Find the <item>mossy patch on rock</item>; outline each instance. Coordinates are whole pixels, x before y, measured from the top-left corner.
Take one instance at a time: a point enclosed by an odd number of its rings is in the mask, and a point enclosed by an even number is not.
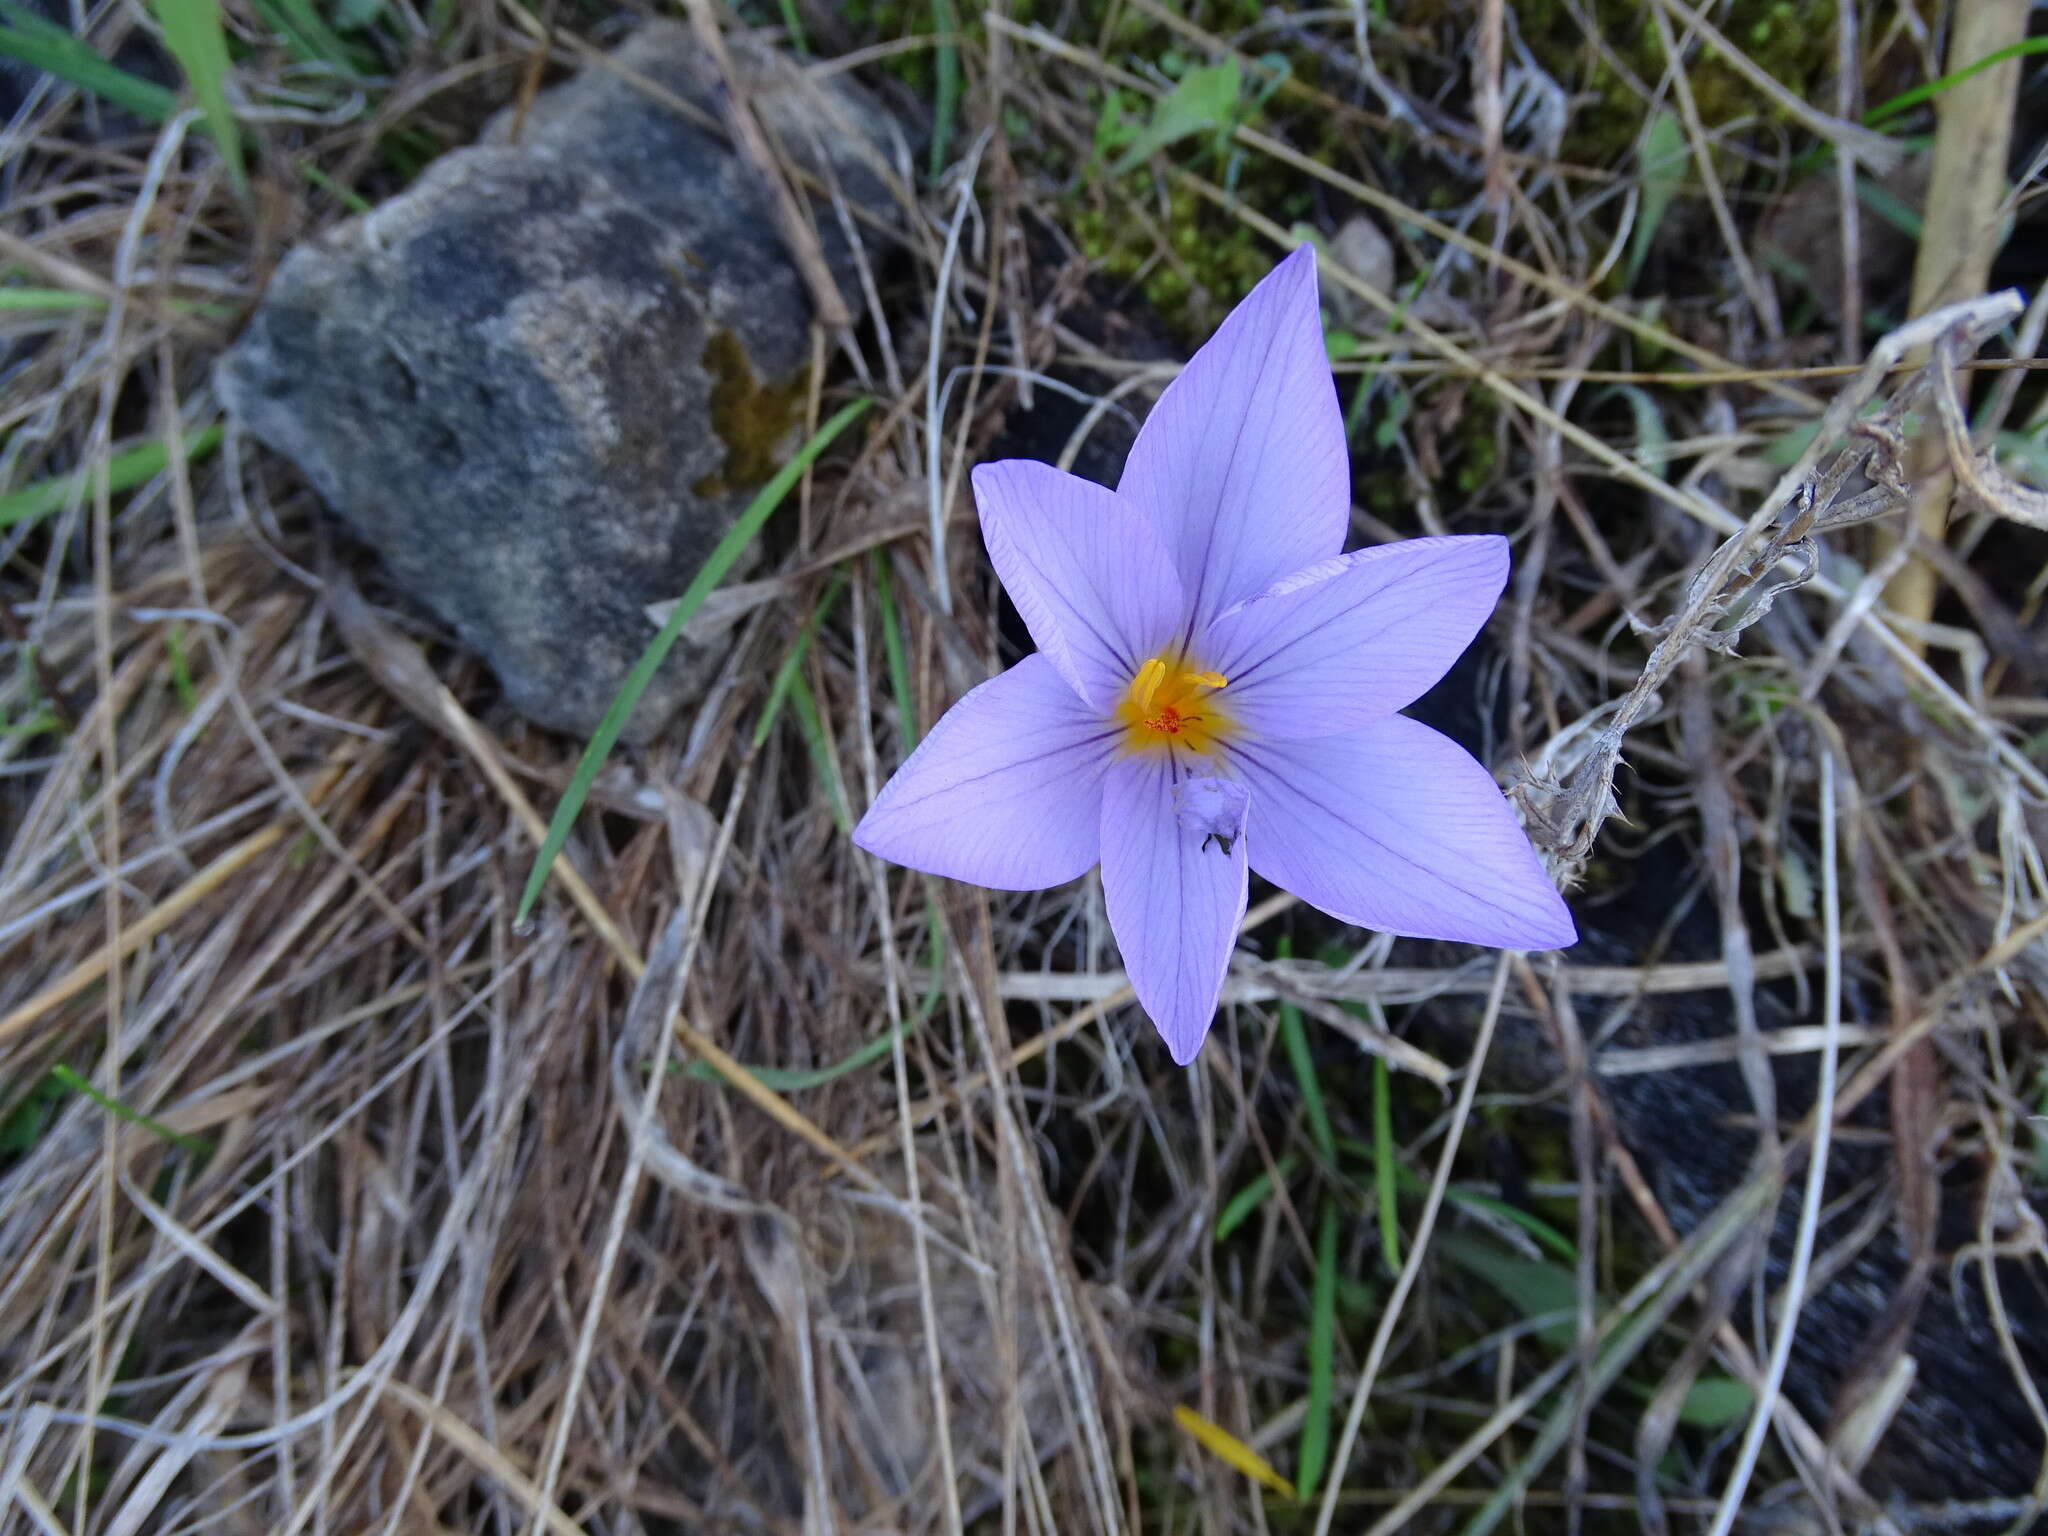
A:
[[[798,420],[808,381],[808,370],[801,370],[785,385],[764,384],[755,378],[740,340],[730,330],[719,330],[709,335],[700,360],[711,380],[708,408],[712,429],[726,450],[722,468],[692,485],[693,493],[709,498],[754,489],[771,478]]]

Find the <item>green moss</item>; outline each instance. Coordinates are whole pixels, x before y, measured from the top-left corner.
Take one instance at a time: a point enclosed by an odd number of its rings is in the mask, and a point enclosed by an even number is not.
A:
[[[1247,225],[1191,190],[1177,185],[1169,190],[1166,217],[1153,227],[1098,205],[1076,213],[1072,228],[1082,250],[1111,278],[1126,282],[1144,272],[1138,292],[1167,325],[1190,345],[1203,340],[1230,308],[1273,267],[1276,252]],[[1283,224],[1310,212],[1307,194],[1284,178],[1274,177],[1275,186],[1239,186],[1247,202]],[[1153,230],[1162,230],[1174,259],[1159,259]],[[1246,166],[1245,183],[1254,180],[1254,167]]]
[[[1366,468],[1354,480],[1356,497],[1362,506],[1380,520],[1398,526],[1412,500],[1408,493],[1405,474],[1399,467]]]
[[[1563,85],[1583,92],[1564,145],[1564,158],[1583,164],[1614,166],[1629,160],[1644,121],[1645,106],[1599,50],[1591,45],[1563,0],[1521,0],[1515,12],[1519,30],[1540,64]],[[1836,47],[1835,0],[1808,6],[1789,0],[1734,0],[1714,21],[1726,37],[1797,98],[1812,100],[1831,74]],[[1686,57],[1686,76],[1702,121],[1710,132],[1739,118],[1752,117],[1774,124],[1787,119],[1715,49],[1695,46]],[[1653,19],[1635,0],[1586,0],[1580,9],[1589,12],[1607,48],[1637,79],[1654,84],[1664,76],[1668,63]]]
[[[1500,467],[1501,447],[1501,422],[1498,402],[1490,392],[1482,389],[1469,389],[1466,394],[1462,417],[1452,435],[1447,455],[1450,485],[1459,496],[1469,498],[1489,484]]]
[[[700,496],[711,497],[753,490],[770,478],[798,418],[808,383],[804,370],[781,387],[756,381],[739,339],[730,331],[717,331],[708,339],[701,360],[712,381],[709,406],[712,428],[727,452],[721,470],[698,481],[691,489]]]

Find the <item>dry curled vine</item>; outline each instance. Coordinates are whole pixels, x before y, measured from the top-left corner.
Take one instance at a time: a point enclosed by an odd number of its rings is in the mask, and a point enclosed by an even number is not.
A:
[[[1829,406],[1812,441],[1746,525],[1719,546],[1691,579],[1679,609],[1660,625],[1635,627],[1655,643],[1640,675],[1624,696],[1561,730],[1546,744],[1517,792],[1538,842],[1569,868],[1582,864],[1616,805],[1612,788],[1629,730],[1661,706],[1660,690],[1693,646],[1730,652],[1743,632],[1765,616],[1780,596],[1813,582],[1822,567],[1817,537],[1910,509],[1910,491],[1901,466],[1904,424],[1930,398],[1945,432],[1958,478],[1989,509],[2038,528],[2048,522],[2048,498],[2016,485],[1971,451],[1956,388],[1956,364],[2017,317],[2023,306],[2018,292],[2005,291],[1945,307],[1890,332],[1873,349],[1862,370]],[[1903,360],[1925,349],[1929,359],[1897,387],[1873,417],[1862,414]],[[1860,477],[1868,487],[1843,497]]]

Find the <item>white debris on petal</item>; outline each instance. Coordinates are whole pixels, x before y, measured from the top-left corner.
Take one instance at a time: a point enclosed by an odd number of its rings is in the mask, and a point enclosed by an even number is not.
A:
[[[1176,785],[1173,792],[1177,819],[1182,830],[1203,840],[1204,846],[1213,838],[1227,854],[1235,840],[1242,835],[1248,796],[1246,786],[1236,781],[1213,777],[1188,779]]]

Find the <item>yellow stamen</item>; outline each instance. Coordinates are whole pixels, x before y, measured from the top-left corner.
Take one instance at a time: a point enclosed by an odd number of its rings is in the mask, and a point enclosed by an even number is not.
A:
[[[1155,658],[1144,663],[1133,682],[1131,696],[1141,711],[1149,709],[1160,685],[1166,678],[1167,670],[1163,662]]]
[[[1125,730],[1125,750],[1138,751],[1173,749],[1208,754],[1236,728],[1227,713],[1218,708],[1217,692],[1227,687],[1227,679],[1220,672],[1192,669],[1185,658],[1153,657],[1139,666],[1122,701],[1116,706],[1115,717]]]

